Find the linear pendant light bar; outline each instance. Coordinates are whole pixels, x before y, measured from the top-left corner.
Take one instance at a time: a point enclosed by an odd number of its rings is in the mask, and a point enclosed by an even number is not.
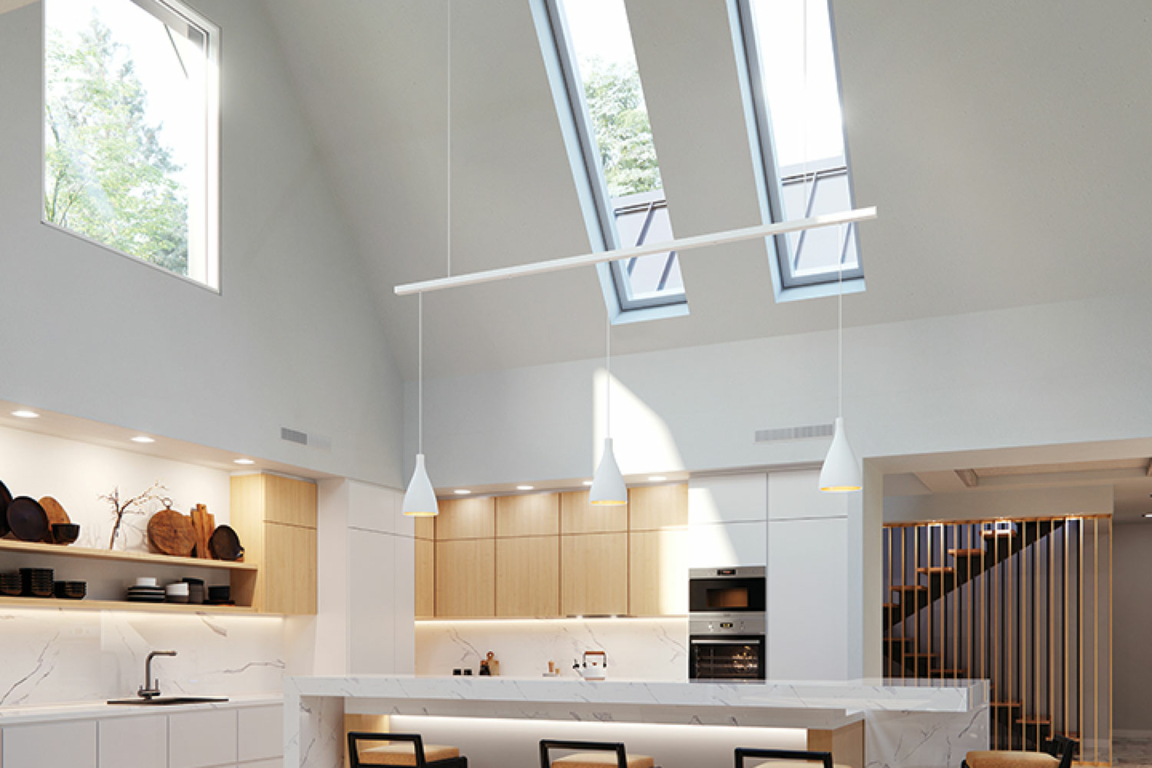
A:
[[[876,219],[878,210],[874,206],[832,214],[689,237],[633,247],[537,262],[395,286],[394,293],[399,296],[418,294],[570,269],[672,251],[681,252],[692,249],[768,237],[800,231]]]

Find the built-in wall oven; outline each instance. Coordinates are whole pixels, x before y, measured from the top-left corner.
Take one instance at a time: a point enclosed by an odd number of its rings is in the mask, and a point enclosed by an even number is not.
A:
[[[765,567],[745,567],[692,569],[690,573],[689,662],[689,680],[753,681],[765,679],[766,665],[765,640],[766,626],[765,603]]]

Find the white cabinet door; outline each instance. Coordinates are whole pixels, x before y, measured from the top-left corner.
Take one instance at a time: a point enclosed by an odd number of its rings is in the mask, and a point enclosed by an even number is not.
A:
[[[407,537],[397,537],[394,542],[394,558],[393,565],[394,583],[393,622],[394,644],[394,657],[392,667],[387,671],[392,674],[415,674],[415,629],[414,625],[415,605],[415,592],[414,575],[416,571],[415,556],[415,540]]]
[[[168,728],[167,717],[163,715],[154,716],[110,718],[99,721],[99,768],[167,768],[168,754]]]
[[[240,763],[236,768],[283,768],[283,760],[279,758],[274,759]]]
[[[238,710],[238,726],[239,730],[238,749],[238,759],[242,762],[281,757],[283,753],[283,707],[279,705],[275,706],[244,708]]]
[[[832,518],[773,522],[768,524],[767,623],[768,679],[839,680],[847,677],[847,518]]]
[[[6,768],[44,768],[57,766],[71,768],[97,768],[97,725],[94,720],[53,723],[8,726],[3,729],[2,754],[0,764]]]
[[[169,717],[169,768],[205,768],[234,764],[237,760],[237,712],[234,708],[199,712],[175,713]]]
[[[348,531],[349,571],[347,617],[350,674],[386,674],[391,672],[395,652],[394,627],[394,535],[352,529]],[[414,564],[406,579],[409,585],[413,584]]]
[[[824,493],[819,490],[819,470],[803,470],[799,471],[773,472],[768,477],[768,516],[770,520],[839,517],[847,516],[849,494],[839,493]]]
[[[689,568],[765,565],[766,561],[767,535],[765,522],[738,522],[722,524],[694,525],[689,527]]]
[[[768,507],[767,475],[763,473],[699,478],[691,479],[689,483],[689,525],[712,524],[725,522],[760,521],[767,519]]]

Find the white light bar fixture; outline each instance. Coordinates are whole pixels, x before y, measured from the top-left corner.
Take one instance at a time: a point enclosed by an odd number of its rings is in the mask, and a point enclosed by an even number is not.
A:
[[[399,296],[424,293],[559,271],[671,251],[681,252],[693,249],[779,235],[811,229],[848,224],[877,218],[877,210],[874,206],[849,211],[677,239],[669,241],[514,266],[396,286],[393,291]]]

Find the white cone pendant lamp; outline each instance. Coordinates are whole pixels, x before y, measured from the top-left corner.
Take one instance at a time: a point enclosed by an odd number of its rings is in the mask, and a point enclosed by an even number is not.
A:
[[[838,302],[838,415],[835,420],[833,439],[825,458],[819,478],[819,485],[822,492],[840,493],[858,491],[862,490],[862,476],[860,466],[846,436],[843,417],[843,292],[842,277],[843,265],[841,260],[840,268]]]
[[[404,515],[415,517],[429,517],[438,515],[438,504],[433,486],[427,473],[423,451],[423,414],[422,391],[423,367],[422,356],[422,309],[423,297],[421,293],[418,297],[418,450],[415,468],[403,500],[402,511]]]
[[[603,454],[594,475],[589,497],[590,504],[601,506],[622,506],[627,504],[628,495],[624,479],[614,456],[611,434],[610,404],[612,383],[610,362],[611,318],[607,317],[606,343],[605,436]]]

